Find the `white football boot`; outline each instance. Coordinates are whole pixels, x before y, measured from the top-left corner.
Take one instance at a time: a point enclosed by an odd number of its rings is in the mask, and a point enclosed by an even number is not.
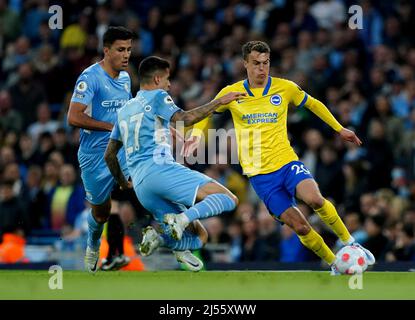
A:
[[[165,214],[164,219],[164,223],[165,223],[169,226],[171,230],[171,234],[172,238],[178,241],[182,238],[183,232],[189,223],[189,221],[186,216],[182,213],[183,214]]]
[[[90,247],[87,247],[86,252],[85,258],[84,259],[85,269],[91,273],[95,273],[98,269],[99,252],[99,248],[97,251],[92,250]]]
[[[149,226],[144,229],[142,233],[143,235],[139,248],[140,253],[144,256],[148,256],[152,254],[161,244],[160,237],[156,230],[153,227]]]
[[[199,271],[204,267],[203,263],[199,258],[192,254],[190,250],[187,250],[183,251],[174,251],[174,254],[178,262],[184,263],[189,269],[190,270],[195,272]]]

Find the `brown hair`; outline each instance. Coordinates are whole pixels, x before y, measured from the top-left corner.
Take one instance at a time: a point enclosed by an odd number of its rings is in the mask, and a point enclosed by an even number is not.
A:
[[[249,41],[242,46],[242,52],[243,58],[246,62],[248,58],[248,56],[252,51],[256,51],[262,53],[270,53],[270,48],[268,44],[264,42],[260,41]]]

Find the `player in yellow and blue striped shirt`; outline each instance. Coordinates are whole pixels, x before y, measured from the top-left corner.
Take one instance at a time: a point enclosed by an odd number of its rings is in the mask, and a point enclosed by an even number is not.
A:
[[[230,111],[233,119],[238,147],[239,160],[244,172],[249,178],[252,185],[259,197],[263,200],[271,214],[278,220],[286,224],[294,230],[303,244],[314,252],[332,267],[333,274],[337,273],[334,266],[335,255],[325,243],[321,236],[312,228],[295,204],[295,196],[309,205],[336,234],[345,245],[354,244],[359,246],[365,251],[369,265],[375,262],[374,256],[366,249],[355,242],[342,221],[332,203],[322,196],[317,184],[309,171],[299,159],[290,144],[287,131],[287,117],[289,105],[298,108],[304,106],[310,110],[319,117],[339,134],[343,140],[361,145],[361,142],[354,132],[343,127],[333,116],[323,103],[307,94],[294,82],[284,79],[269,76],[270,66],[270,48],[266,43],[259,41],[252,41],[245,44],[242,49],[245,69],[247,69],[248,79],[237,82],[222,89],[215,98],[218,98],[231,91],[246,92],[247,96],[217,108],[216,112]],[[207,124],[206,119],[193,127],[192,138],[185,144],[184,155],[189,156],[197,146],[198,136]]]

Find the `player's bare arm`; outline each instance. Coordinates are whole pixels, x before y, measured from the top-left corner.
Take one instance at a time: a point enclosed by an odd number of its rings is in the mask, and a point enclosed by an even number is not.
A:
[[[111,173],[114,177],[117,182],[123,190],[131,188],[131,184],[125,178],[118,161],[117,155],[122,146],[123,145],[121,141],[110,139],[107,148],[105,152],[104,158]]]
[[[188,111],[179,111],[174,114],[171,120],[173,122],[182,121],[186,127],[194,124],[200,121],[213,113],[219,106],[227,104],[239,98],[246,96],[246,93],[236,92],[231,92],[227,94],[206,104]]]
[[[84,112],[86,110],[87,106],[83,104],[76,102],[71,102],[69,107],[68,116],[68,121],[69,125],[80,128],[88,130],[103,131],[111,131],[113,126],[111,123],[96,120],[89,116]]]

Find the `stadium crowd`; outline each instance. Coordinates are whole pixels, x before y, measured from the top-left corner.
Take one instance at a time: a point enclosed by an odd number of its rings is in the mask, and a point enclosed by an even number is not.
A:
[[[295,81],[308,93],[326,104],[342,125],[354,129],[363,142],[361,147],[343,143],[328,126],[305,109],[291,110],[288,123],[291,144],[314,176],[323,194],[333,200],[352,235],[381,261],[415,261],[415,1],[281,0],[153,0],[81,0],[54,1],[42,0],[0,0],[0,238],[4,233],[24,239],[36,230],[51,230],[70,237],[79,224],[86,205],[84,191],[79,178],[77,155],[79,130],[68,126],[66,120],[68,105],[76,79],[82,70],[101,58],[103,33],[109,25],[123,25],[137,33],[129,68],[134,96],[138,88],[137,64],[146,56],[157,55],[169,60],[172,66],[171,95],[178,106],[189,109],[207,102],[225,85],[244,79],[246,75],[241,54],[241,47],[247,40],[265,40],[271,47],[271,75]],[[238,164],[198,164],[191,166],[220,181],[239,197],[241,203],[235,211],[224,216],[210,218],[204,222],[210,236],[207,249],[217,244],[227,244],[231,254],[217,258],[222,261],[307,261],[316,258],[304,248],[294,233],[274,220],[256,196]],[[131,213],[131,208],[126,205],[123,217],[129,233],[136,235],[145,212],[136,206],[136,218]],[[339,246],[334,237],[318,220],[311,209],[299,203],[308,218],[332,247]],[[50,29],[48,8],[54,4],[63,5],[63,29]],[[362,29],[350,29],[348,9],[353,4],[360,5],[363,12]],[[211,128],[231,128],[230,116],[226,114],[212,119]],[[213,259],[205,249],[207,259]]]

